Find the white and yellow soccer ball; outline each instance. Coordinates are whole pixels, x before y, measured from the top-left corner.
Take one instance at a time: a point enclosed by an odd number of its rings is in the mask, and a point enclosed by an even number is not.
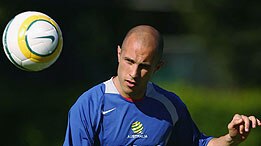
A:
[[[3,47],[6,55],[11,62],[17,67],[23,70],[28,71],[39,71],[47,68],[55,62],[59,56],[62,50],[63,42],[62,33],[57,23],[51,18],[47,15],[40,12],[32,11],[27,11],[21,13],[17,15],[11,20],[10,20],[5,29],[2,38]]]

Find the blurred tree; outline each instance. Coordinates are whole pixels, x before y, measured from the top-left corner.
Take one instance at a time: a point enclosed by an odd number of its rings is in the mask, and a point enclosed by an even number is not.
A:
[[[178,9],[185,23],[189,33],[195,34],[205,40],[205,49],[206,53],[205,59],[212,71],[207,73],[214,74],[214,76],[222,85],[227,84],[234,84],[237,86],[260,86],[261,77],[259,76],[261,69],[260,43],[261,41],[259,36],[261,28],[260,6],[260,2],[256,1],[242,1],[244,0],[236,1],[235,0],[229,1],[220,0],[218,1],[210,1],[202,0],[200,1],[193,1],[191,5],[189,5],[190,10],[185,11]],[[215,75],[215,72],[219,74]]]

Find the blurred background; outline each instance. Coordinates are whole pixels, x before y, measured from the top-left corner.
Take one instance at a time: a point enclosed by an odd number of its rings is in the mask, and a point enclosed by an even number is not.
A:
[[[261,38],[261,1],[227,0],[210,1],[206,0],[165,0],[161,1],[155,0],[107,0],[85,1],[81,0],[63,1],[47,0],[43,1],[29,0],[22,1],[14,0],[0,0],[0,28],[1,36],[7,23],[17,14],[26,11],[40,11],[52,17],[59,25],[63,33],[64,43],[63,51],[57,61],[48,69],[38,72],[27,72],[20,70],[10,63],[2,48],[0,52],[0,132],[1,146],[53,146],[62,145],[64,138],[67,122],[67,114],[71,106],[82,93],[94,85],[104,81],[115,75],[117,67],[116,49],[129,29],[140,24],[149,24],[158,29],[163,35],[165,40],[164,67],[153,76],[153,81],[163,87],[178,94],[186,104],[200,130],[208,135],[221,136],[227,132],[227,125],[235,113],[254,115],[261,119]],[[261,146],[261,127],[252,131],[248,140],[241,146]]]

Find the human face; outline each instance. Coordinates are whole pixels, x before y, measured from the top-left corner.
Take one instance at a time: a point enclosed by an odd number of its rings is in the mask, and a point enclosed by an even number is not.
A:
[[[115,79],[115,83],[116,87],[121,95],[124,97],[134,99],[139,99],[143,97],[145,93],[148,81],[149,81],[152,75],[155,71],[159,69],[158,61],[156,59],[156,49],[151,46],[143,46],[142,44],[138,43],[134,43],[127,45],[123,48],[118,47],[118,75]]]

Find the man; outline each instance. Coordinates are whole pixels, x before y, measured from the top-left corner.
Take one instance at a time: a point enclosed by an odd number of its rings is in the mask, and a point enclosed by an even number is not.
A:
[[[160,146],[166,145],[175,146],[194,146],[198,145],[203,146],[222,146],[237,145],[246,139],[251,129],[261,125],[261,121],[253,116],[248,117],[243,115],[236,114],[232,120],[228,125],[228,134],[217,138],[206,136],[200,132],[192,120],[186,107],[178,96],[159,87],[149,81],[151,77],[162,65],[161,57],[163,50],[163,40],[161,35],[155,28],[145,25],[141,25],[135,27],[128,32],[121,46],[118,46],[118,67],[117,76],[111,78],[111,79],[92,88],[80,96],[76,103],[72,107],[69,112],[68,125],[65,139],[64,146],[88,146],[96,144],[110,146]]]

